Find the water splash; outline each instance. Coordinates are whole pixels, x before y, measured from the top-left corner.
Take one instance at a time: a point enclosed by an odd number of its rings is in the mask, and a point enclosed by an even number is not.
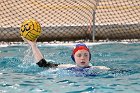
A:
[[[32,51],[31,46],[28,46],[28,48],[23,54],[25,55],[22,62],[24,63],[22,64],[29,64],[33,63],[34,59]]]

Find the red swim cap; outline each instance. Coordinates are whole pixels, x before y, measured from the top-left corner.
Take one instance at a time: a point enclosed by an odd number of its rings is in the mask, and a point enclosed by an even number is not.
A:
[[[73,54],[72,52],[73,56],[78,50],[87,50],[89,53],[89,49],[87,47],[83,46],[79,46],[73,49]]]

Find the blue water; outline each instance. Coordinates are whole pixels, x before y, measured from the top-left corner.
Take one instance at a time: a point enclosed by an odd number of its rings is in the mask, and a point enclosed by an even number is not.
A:
[[[31,51],[29,47],[25,45],[17,45],[5,47],[0,47],[0,93],[140,93],[140,87],[139,89],[140,83],[140,44],[138,43],[125,44],[121,43],[113,43],[109,44],[91,45],[89,47],[91,51],[92,57],[91,64],[97,66],[106,66],[112,69],[108,71],[91,70],[82,72],[76,71],[72,71],[61,69],[51,69],[41,68],[36,65]],[[46,59],[51,62],[58,63],[66,64],[69,63],[74,64],[70,57],[72,48],[74,46],[68,45],[70,46],[51,46],[42,44],[38,44],[39,48],[43,54],[45,58]],[[92,75],[90,77],[90,74],[94,74]]]

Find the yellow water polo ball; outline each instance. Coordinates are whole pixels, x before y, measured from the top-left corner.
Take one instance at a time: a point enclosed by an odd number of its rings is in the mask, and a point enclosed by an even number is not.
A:
[[[27,19],[29,20],[25,20],[21,25],[20,30],[20,35],[27,39],[31,41],[33,41],[40,36],[42,31],[41,26],[38,21],[37,21],[34,19]]]

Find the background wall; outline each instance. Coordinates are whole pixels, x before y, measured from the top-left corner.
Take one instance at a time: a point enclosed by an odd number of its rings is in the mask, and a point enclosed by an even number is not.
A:
[[[40,23],[43,30],[42,34],[39,38],[38,41],[47,41],[58,40],[62,41],[67,40],[71,40],[88,39],[92,40],[94,35],[96,40],[105,39],[117,40],[120,39],[139,39],[140,37],[140,1],[138,0],[19,0],[1,0],[0,3],[0,36],[0,41],[20,41],[22,40],[19,33],[20,24],[25,20],[32,18],[36,19]]]

